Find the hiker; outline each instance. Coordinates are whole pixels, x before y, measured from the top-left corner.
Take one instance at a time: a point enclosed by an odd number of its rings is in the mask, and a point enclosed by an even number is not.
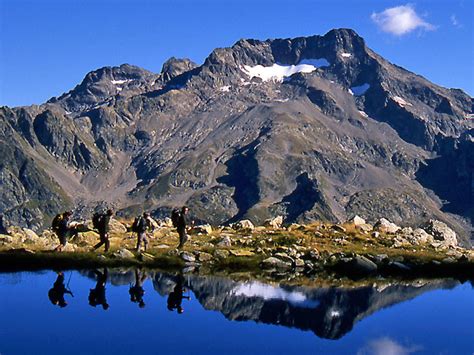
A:
[[[93,270],[96,275],[97,279],[96,287],[94,289],[90,289],[89,298],[89,305],[95,307],[100,304],[104,310],[108,310],[109,306],[106,300],[106,290],[105,288],[108,276],[108,271],[105,267],[103,273],[97,270]]]
[[[55,232],[58,238],[60,243],[54,250],[55,251],[61,252],[66,245],[68,237],[72,234],[74,235],[78,232],[73,228],[69,226],[70,220],[71,215],[72,217],[72,211],[66,211],[65,213],[59,214],[53,219],[52,226],[53,231]]]
[[[53,305],[56,305],[62,308],[66,307],[67,303],[64,297],[66,293],[71,295],[73,297],[73,293],[69,290],[67,288],[64,284],[64,276],[63,272],[58,272],[57,274],[57,278],[53,285],[53,287],[49,290],[48,295],[49,299]]]
[[[182,248],[188,239],[188,236],[186,232],[188,223],[188,220],[186,215],[188,214],[189,210],[187,206],[182,206],[181,211],[177,210],[178,209],[173,210],[171,218],[172,220],[173,226],[176,227],[177,231],[179,235],[179,244],[177,248],[180,249]]]
[[[153,230],[153,226],[150,220],[150,216],[146,211],[140,216],[136,217],[132,225],[132,231],[137,233],[137,244],[136,251],[139,252],[141,247],[141,243],[143,242],[145,251],[147,250],[148,242],[146,233],[148,229]]]
[[[93,227],[97,229],[99,233],[100,238],[100,242],[93,247],[93,251],[97,249],[105,243],[105,252],[109,252],[108,251],[110,247],[109,234],[109,225],[110,219],[113,215],[113,210],[109,209],[108,208],[107,212],[102,214],[98,213],[94,214],[92,221],[93,223]]]
[[[182,302],[183,298],[185,298],[189,300],[192,298],[189,296],[184,296],[183,293],[187,291],[184,287],[184,278],[182,274],[180,273],[177,280],[176,284],[173,290],[169,295],[167,301],[167,306],[168,310],[172,311],[176,309],[176,310],[178,314],[181,314],[185,311],[182,307]]]
[[[143,301],[143,297],[145,292],[143,288],[143,284],[147,277],[146,273],[145,272],[141,273],[141,270],[137,269],[135,271],[135,285],[131,287],[130,287],[129,291],[130,297],[131,302],[135,303],[139,303],[138,304],[140,308],[144,308],[145,306],[145,302]]]

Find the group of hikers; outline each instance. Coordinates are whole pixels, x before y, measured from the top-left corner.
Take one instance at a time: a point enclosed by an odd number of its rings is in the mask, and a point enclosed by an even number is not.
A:
[[[106,287],[108,276],[108,271],[105,267],[103,271],[94,270],[96,281],[95,288],[91,289],[88,297],[89,305],[93,307],[101,305],[103,310],[109,309],[109,305],[106,298]],[[57,273],[57,278],[52,287],[48,293],[48,297],[52,304],[62,308],[66,307],[68,304],[65,297],[68,293],[71,297],[75,297],[69,287],[69,280],[65,286],[65,275],[61,271]],[[175,311],[181,315],[184,311],[182,304],[183,299],[191,299],[189,295],[185,296],[186,289],[184,286],[184,277],[180,272],[175,279],[175,285],[172,292],[168,294],[167,305],[168,310]],[[134,285],[130,285],[129,292],[131,302],[138,304],[139,308],[145,308],[145,303],[143,299],[145,292],[143,285],[148,275],[140,269],[135,269],[135,281]]]
[[[54,218],[52,222],[52,228],[59,240],[59,245],[53,250],[61,252],[67,244],[68,240],[79,234],[77,225],[71,223],[72,211],[65,211]],[[99,242],[94,246],[92,250],[96,250],[104,244],[105,252],[109,252],[110,246],[109,232],[110,230],[110,221],[115,213],[111,208],[106,211],[101,213],[95,213],[92,217],[92,227],[97,230],[99,235]],[[149,212],[144,212],[135,218],[133,224],[129,227],[132,232],[136,233],[137,237],[136,251],[141,251],[142,243],[144,251],[146,251],[149,243],[147,235],[148,231],[153,232],[154,228]],[[171,220],[173,225],[176,229],[179,236],[179,243],[177,248],[181,249],[189,238],[187,232],[191,223],[189,223],[188,218],[189,209],[186,205],[179,209],[173,209],[171,215]]]

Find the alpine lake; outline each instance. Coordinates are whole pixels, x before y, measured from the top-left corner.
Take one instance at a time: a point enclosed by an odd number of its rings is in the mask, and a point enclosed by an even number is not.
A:
[[[116,269],[81,270],[18,272],[0,273],[0,355],[27,354],[267,354],[474,354],[474,290],[472,281],[452,279],[434,279],[390,280],[382,278],[356,281],[314,279],[295,285],[289,280],[267,280],[247,278],[243,275],[204,275],[189,270],[167,271],[128,268]]]

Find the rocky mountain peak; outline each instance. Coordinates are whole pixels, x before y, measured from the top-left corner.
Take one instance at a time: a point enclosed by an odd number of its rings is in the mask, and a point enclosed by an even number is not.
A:
[[[166,61],[163,65],[162,69],[161,74],[163,78],[163,81],[168,81],[180,75],[197,67],[198,65],[189,59],[185,58],[178,58],[172,57]]]

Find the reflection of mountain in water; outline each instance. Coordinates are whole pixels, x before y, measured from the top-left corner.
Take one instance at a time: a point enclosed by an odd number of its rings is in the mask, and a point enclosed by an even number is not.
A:
[[[377,311],[414,298],[426,292],[437,289],[446,289],[453,288],[460,283],[455,280],[423,280],[407,281],[380,286],[372,285],[348,288],[340,287],[328,287],[316,288],[267,284],[256,281],[238,282],[222,277],[190,275],[185,275],[185,286],[194,292],[195,297],[205,309],[219,311],[229,320],[244,321],[251,320],[262,323],[279,325],[312,331],[321,338],[337,339],[351,331],[355,323]],[[178,276],[165,273],[151,272],[154,289],[162,296],[168,296],[173,290]],[[109,274],[109,283],[117,286],[130,284],[134,282],[134,272],[130,270],[111,270]],[[82,274],[95,280],[94,273],[82,272]]]
[[[411,283],[395,284],[382,287],[370,286],[351,288],[318,288],[273,286],[254,281],[246,283],[242,283],[219,277],[211,277],[189,276],[189,287],[194,293],[197,299],[205,309],[220,311],[227,319],[240,321],[251,320],[259,322],[313,331],[319,337],[331,339],[337,339],[351,331],[355,323],[367,316],[379,310],[410,299],[434,289],[455,287],[460,282],[451,280],[415,281]],[[169,289],[161,284],[166,278],[161,275],[154,279],[154,288],[160,290]]]

